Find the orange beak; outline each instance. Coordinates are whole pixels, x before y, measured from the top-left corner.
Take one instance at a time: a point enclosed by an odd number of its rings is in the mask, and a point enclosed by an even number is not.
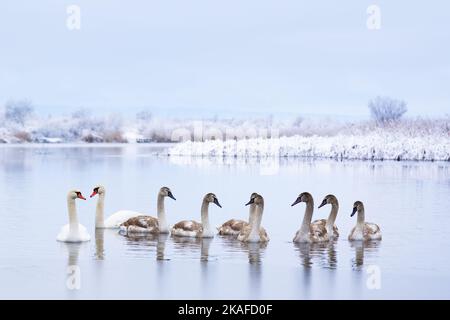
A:
[[[97,195],[97,191],[94,190],[90,196],[90,198],[95,197],[93,196]]]
[[[86,199],[81,193],[79,195],[78,193],[78,198],[83,200],[87,200]]]

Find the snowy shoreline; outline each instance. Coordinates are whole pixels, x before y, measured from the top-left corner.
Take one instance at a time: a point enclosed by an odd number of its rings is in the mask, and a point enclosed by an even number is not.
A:
[[[311,136],[307,137],[301,136],[283,137],[271,139],[259,138],[240,140],[212,140],[201,142],[193,142],[189,141],[178,144],[169,149],[169,156],[195,156],[218,157],[237,157],[241,158],[260,157],[294,157],[360,160],[394,160],[399,161],[404,160],[427,161],[450,161],[450,138],[441,136],[413,137],[402,135],[382,134],[378,133],[358,136],[339,135],[327,137],[319,136]]]

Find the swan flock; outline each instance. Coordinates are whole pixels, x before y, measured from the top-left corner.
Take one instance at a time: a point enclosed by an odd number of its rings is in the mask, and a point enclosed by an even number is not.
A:
[[[112,214],[105,219],[104,208],[106,193],[105,186],[98,185],[93,188],[90,198],[97,197],[95,216],[95,229],[118,229],[120,234],[124,235],[133,234],[170,234],[175,237],[213,238],[216,233],[223,236],[230,236],[241,242],[258,243],[265,243],[270,240],[267,231],[261,226],[264,208],[264,197],[257,193],[252,193],[249,201],[244,205],[249,207],[248,221],[236,219],[230,219],[217,228],[217,232],[211,225],[209,219],[210,204],[219,209],[223,207],[214,193],[207,193],[202,200],[200,212],[200,222],[193,220],[183,220],[170,227],[166,216],[165,205],[165,198],[176,199],[169,187],[161,187],[157,195],[157,207],[156,218],[147,214],[129,210],[121,210]],[[339,231],[335,223],[339,209],[339,203],[336,197],[331,194],[325,196],[318,208],[329,204],[331,208],[330,213],[327,219],[312,220],[314,209],[314,201],[312,195],[307,192],[300,193],[291,206],[295,206],[301,203],[305,203],[305,211],[300,227],[294,236],[293,243],[316,243],[336,240],[339,236]],[[76,200],[87,200],[78,189],[73,189],[67,195],[67,207],[69,219],[69,223],[63,226],[57,236],[57,241],[68,242],[84,242],[90,240],[90,236],[84,226],[79,223],[76,207]],[[360,201],[355,201],[350,217],[353,217],[357,212],[357,220],[348,237],[348,241],[364,241],[381,240],[381,229],[377,224],[366,222],[364,204]]]

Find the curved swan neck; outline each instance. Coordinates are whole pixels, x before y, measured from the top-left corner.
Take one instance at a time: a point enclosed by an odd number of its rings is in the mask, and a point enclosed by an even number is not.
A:
[[[252,225],[253,221],[254,223],[255,216],[255,212],[256,206],[253,202],[251,205],[250,203],[249,210],[249,216],[248,221],[249,225]]]
[[[314,208],[314,204],[312,200],[306,203],[306,205],[305,212],[301,227],[300,229],[302,233],[310,232],[309,231],[311,222]]]
[[[69,198],[68,197],[67,202],[69,217],[69,227],[70,231],[74,231],[78,230],[78,221],[76,208],[75,199]]]
[[[102,193],[98,195],[98,198],[96,206],[96,222],[95,224],[96,228],[104,228],[104,201],[105,195],[106,194]]]
[[[259,239],[259,232],[261,224],[264,206],[262,205],[257,206],[255,205],[253,212],[253,217],[251,225],[250,239],[252,237],[258,237]]]
[[[337,215],[339,208],[339,204],[337,203],[333,203],[331,206],[331,210],[328,218],[326,224],[327,231],[331,228],[333,228]]]
[[[201,221],[203,228],[203,232],[208,231],[210,230],[209,217],[208,210],[209,212],[209,203],[207,200],[203,200],[201,208]]]
[[[357,225],[363,226],[365,222],[365,213],[364,208],[360,208],[362,209],[358,210],[357,223]]]
[[[168,230],[168,228],[166,218],[164,202],[164,196],[160,194],[158,194],[157,201],[157,214],[160,231],[164,231]]]

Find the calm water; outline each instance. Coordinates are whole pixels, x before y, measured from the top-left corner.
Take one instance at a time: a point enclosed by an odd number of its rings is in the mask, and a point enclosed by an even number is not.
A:
[[[255,160],[171,158],[154,154],[164,147],[144,146],[114,146],[58,146],[0,147],[0,298],[55,298],[64,299],[95,298],[139,298],[147,299],[202,298],[348,299],[375,298],[450,298],[450,232],[450,163],[388,162],[354,162],[348,161],[285,159],[276,162]],[[201,200],[206,192],[215,192],[224,208],[210,207],[210,221],[217,226],[231,217],[247,219],[249,209],[244,206],[253,190],[265,196],[264,225],[272,240],[266,245],[245,245],[231,239],[217,236],[211,240],[174,239],[166,236],[143,238],[125,238],[112,230],[94,231],[95,199],[77,202],[80,222],[87,227],[93,239],[83,244],[56,243],[55,238],[61,226],[67,223],[66,194],[73,187],[80,188],[87,197],[96,183],[102,183],[107,187],[106,216],[120,209],[129,209],[156,214],[156,193],[163,184],[171,188],[178,201],[166,200],[166,209],[170,224],[186,218],[199,220]],[[290,242],[303,217],[304,204],[291,208],[291,204],[301,191],[310,191],[315,198],[316,207],[327,193],[334,193],[342,205],[336,221],[342,235],[337,242],[319,246],[298,246]],[[379,223],[383,232],[383,241],[369,245],[351,244],[345,239],[357,218],[349,218],[354,200],[365,201],[367,221]],[[68,265],[79,265],[81,285],[79,290],[68,290]],[[327,217],[330,210],[328,206],[315,211],[313,219]],[[370,280],[379,272],[381,289],[372,289]]]

